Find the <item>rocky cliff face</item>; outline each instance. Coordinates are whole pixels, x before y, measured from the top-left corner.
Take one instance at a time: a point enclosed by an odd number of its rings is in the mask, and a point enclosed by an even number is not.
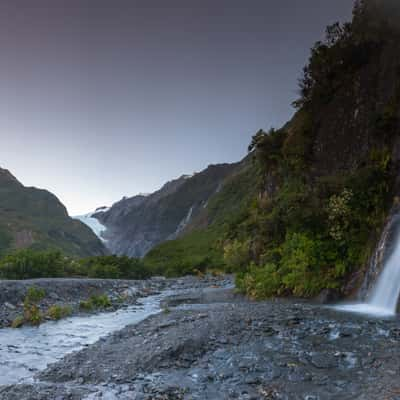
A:
[[[222,164],[218,165],[211,165],[203,171],[192,176],[183,176],[164,185],[161,189],[150,195],[140,195],[129,198],[124,198],[112,206],[109,210],[97,212],[93,216],[108,228],[103,235],[106,240],[106,245],[113,254],[126,255],[133,257],[142,257],[156,245],[167,240],[171,240],[180,236],[190,222],[203,210],[211,196],[217,192],[226,178],[237,168],[237,164]]]
[[[0,168],[0,253],[13,249],[26,248],[42,249],[55,248],[62,250],[67,254],[79,256],[101,255],[106,253],[106,249],[89,228],[80,222],[69,217],[66,208],[54,195],[47,191],[24,186],[7,170]]]

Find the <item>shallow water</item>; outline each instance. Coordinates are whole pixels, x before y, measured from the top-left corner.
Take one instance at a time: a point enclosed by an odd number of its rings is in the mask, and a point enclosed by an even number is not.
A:
[[[139,300],[139,305],[130,306],[125,309],[88,316],[75,316],[56,322],[45,323],[38,327],[25,327],[18,329],[0,329],[0,385],[10,384],[33,378],[34,374],[46,368],[48,364],[56,362],[69,353],[79,350],[88,345],[92,344],[101,338],[130,324],[137,323],[154,314],[160,312],[160,301],[165,294],[147,297]]]
[[[349,312],[360,314],[364,314],[376,317],[386,318],[387,317],[393,317],[397,314],[390,309],[383,307],[377,306],[373,304],[367,303],[350,303],[344,304],[334,306],[333,308],[340,311]]]

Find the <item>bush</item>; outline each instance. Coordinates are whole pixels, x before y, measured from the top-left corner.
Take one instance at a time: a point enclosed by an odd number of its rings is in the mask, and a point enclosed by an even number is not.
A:
[[[128,257],[126,256],[118,256],[113,255],[109,256],[105,256],[91,257],[81,260],[79,268],[84,274],[91,278],[114,279],[145,279],[151,276],[151,272],[144,264],[142,260]]]
[[[84,310],[85,311],[91,311],[97,309],[103,309],[111,307],[112,304],[108,296],[104,294],[100,295],[91,295],[89,299],[80,302],[80,309]]]
[[[93,310],[94,309],[94,305],[93,304],[90,300],[85,300],[80,302],[79,307],[81,310],[86,311],[88,312]]]
[[[236,274],[236,285],[239,290],[248,294],[251,298],[258,299],[264,299],[281,294],[283,289],[282,278],[280,275],[279,268],[274,264],[270,263],[260,267],[254,264],[251,265],[248,272]]]
[[[29,323],[35,326],[39,326],[43,319],[43,318],[42,314],[38,306],[34,304],[25,304],[24,307],[24,318],[25,322]]]
[[[53,320],[59,320],[63,318],[65,318],[71,315],[72,313],[72,307],[70,306],[52,305],[47,311],[47,316]]]
[[[250,244],[249,240],[242,242],[236,239],[229,242],[224,246],[224,260],[228,270],[235,271],[240,271],[244,269],[248,265],[250,261]]]
[[[124,256],[105,256],[91,257],[77,260],[66,257],[59,251],[35,251],[31,249],[26,249],[17,251],[4,257],[0,261],[0,279],[29,279],[54,277],[83,277],[106,279],[145,279],[150,277],[154,273],[139,259],[134,259]]]
[[[33,286],[28,288],[25,299],[25,303],[31,304],[32,303],[36,303],[40,301],[45,297],[46,293],[44,289],[36,287],[37,286]]]
[[[90,297],[90,301],[91,301],[95,308],[107,308],[111,306],[111,302],[108,296],[104,294],[102,295],[93,295]]]
[[[30,249],[23,249],[25,250],[20,250],[6,256],[0,261],[0,279],[28,279],[50,277],[61,277],[65,275],[65,270],[67,265],[70,261],[62,255],[62,253],[58,251],[47,251],[43,252],[39,251],[34,251]]]

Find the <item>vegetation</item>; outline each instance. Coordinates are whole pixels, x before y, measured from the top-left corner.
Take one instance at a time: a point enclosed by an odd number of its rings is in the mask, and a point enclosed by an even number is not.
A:
[[[300,82],[301,98],[294,104],[299,110],[292,122],[281,130],[260,131],[255,135],[249,148],[262,179],[258,190],[263,194],[250,206],[247,220],[230,230],[231,239],[225,246],[225,262],[240,268],[237,277],[238,287],[252,297],[261,298],[278,295],[314,296],[325,288],[342,289],[350,274],[364,265],[371,252],[371,248],[381,228],[390,205],[394,180],[390,149],[393,133],[398,131],[397,112],[400,106],[399,78],[394,95],[378,115],[373,126],[376,141],[370,147],[367,155],[361,153],[354,156],[353,169],[347,172],[339,171],[316,171],[313,162],[313,145],[321,112],[343,90],[351,86],[358,72],[371,58],[385,36],[388,28],[383,24],[372,24],[372,10],[368,8],[366,2],[358,1],[355,6],[353,23],[343,25],[337,24],[328,27],[325,42],[319,42],[313,47],[309,63]]]
[[[40,301],[45,297],[46,293],[44,289],[36,287],[37,286],[33,286],[28,288],[27,293],[25,299],[25,303],[32,304],[32,303],[36,303]]]
[[[177,239],[165,242],[151,250],[144,259],[145,266],[152,274],[174,276],[203,273],[207,270],[216,272],[232,270],[224,260],[224,243],[233,226],[239,226],[241,222],[247,219],[248,206],[256,195],[257,187],[254,183],[254,178],[257,173],[253,164],[247,158],[235,174],[226,179],[219,192],[212,196],[204,210],[191,224],[187,232]]]
[[[51,305],[47,311],[47,315],[50,319],[55,320],[59,320],[63,318],[65,318],[71,315],[72,313],[72,307],[70,306],[56,305]]]
[[[25,187],[7,171],[0,168],[0,255],[4,255],[13,250],[24,248],[40,251],[56,249],[71,256],[84,257],[91,255],[104,253],[104,249],[100,241],[89,228],[80,222],[69,217],[65,208],[55,196],[48,191]]]
[[[115,256],[101,256],[78,259],[65,256],[59,251],[36,251],[29,249],[23,249],[7,255],[0,259],[0,279],[26,279],[52,277],[83,277],[109,279],[144,279],[149,277],[153,273],[141,260]]]
[[[145,267],[144,263],[139,259],[130,258],[125,256],[117,256],[113,255],[111,256],[99,256],[82,259],[79,264],[79,270],[81,274],[91,278],[126,279],[146,279],[151,275],[151,271]]]
[[[25,322],[25,320],[23,316],[17,316],[12,322],[11,327],[14,328],[19,328],[23,326]]]
[[[16,325],[16,327],[20,326],[25,323],[28,323],[35,326],[40,325],[43,319],[43,316],[37,304],[39,302],[44,298],[46,294],[44,290],[35,286],[31,286],[33,287],[28,288],[24,301],[23,320],[17,318],[12,325]]]
[[[3,257],[0,261],[0,277],[3,279],[23,279],[47,277],[60,277],[64,275],[65,265],[66,264],[65,259],[61,252],[57,251],[43,251],[41,252],[28,249],[21,250]]]
[[[223,261],[221,252],[216,243],[218,239],[217,231],[212,229],[201,231],[194,231],[177,240],[165,242],[150,251],[148,255],[144,258],[144,263],[147,269],[156,275],[164,275],[170,277],[201,273],[210,267],[218,268],[223,266]]]
[[[90,311],[98,309],[103,309],[111,307],[111,302],[107,295],[103,294],[101,295],[93,295],[88,299],[80,302],[80,309],[84,311]]]

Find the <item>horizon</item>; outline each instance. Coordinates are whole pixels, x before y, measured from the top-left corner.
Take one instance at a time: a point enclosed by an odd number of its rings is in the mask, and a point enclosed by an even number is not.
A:
[[[312,45],[323,36],[328,23],[350,20],[353,0],[342,0],[335,2],[311,0],[305,5],[294,4],[289,0],[268,2],[255,0],[245,6],[239,1],[202,2],[172,1],[167,8],[162,1],[154,1],[151,5],[121,0],[111,7],[106,1],[70,2],[66,5],[56,1],[38,0],[34,6],[26,0],[9,1],[0,4],[0,32],[5,39],[0,45],[3,55],[1,67],[3,117],[0,131],[6,146],[2,146],[1,166],[10,170],[23,185],[46,189],[54,193],[67,208],[70,215],[81,215],[139,193],[152,193],[171,179],[205,169],[208,165],[241,161],[252,136],[257,130],[283,126],[294,113],[291,102],[297,98],[297,81],[309,56]]]

